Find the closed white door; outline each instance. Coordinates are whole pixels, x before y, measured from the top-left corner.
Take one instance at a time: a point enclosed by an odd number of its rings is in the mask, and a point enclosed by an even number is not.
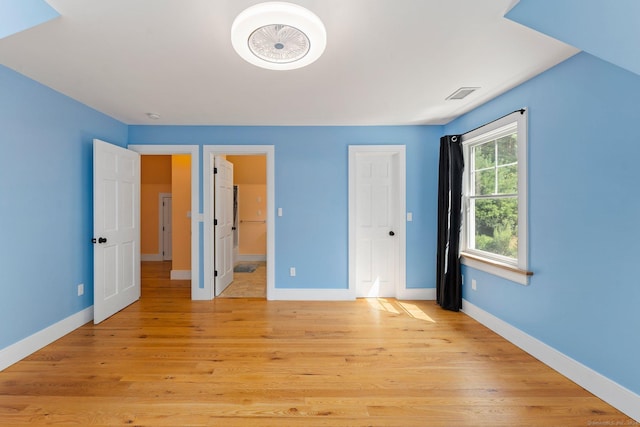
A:
[[[99,323],[140,298],[140,226],[140,158],[138,153],[94,139],[94,323]]]
[[[214,207],[214,282],[215,296],[218,296],[233,280],[233,270],[234,266],[233,257],[233,228],[234,224],[233,211],[233,164],[221,157],[216,156],[214,160]]]
[[[350,227],[354,237],[350,244],[354,246],[350,268],[354,270],[356,293],[356,297],[395,297],[404,275],[404,253],[402,246],[405,242],[404,207],[404,190],[401,184],[399,153],[391,151],[380,151],[380,147],[367,152],[360,146],[359,151],[351,153],[350,170],[351,189],[350,194]]]
[[[161,220],[162,234],[162,260],[172,260],[172,196],[162,196],[162,216]]]

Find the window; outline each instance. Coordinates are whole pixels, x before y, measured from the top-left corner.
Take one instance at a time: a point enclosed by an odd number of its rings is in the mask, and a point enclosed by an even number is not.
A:
[[[526,127],[527,115],[526,110],[520,110],[464,135],[462,139],[465,161],[463,192],[464,215],[463,220],[462,253],[464,264],[504,277],[522,284],[528,284],[528,277],[532,274],[526,270],[528,266],[527,245],[527,136]]]

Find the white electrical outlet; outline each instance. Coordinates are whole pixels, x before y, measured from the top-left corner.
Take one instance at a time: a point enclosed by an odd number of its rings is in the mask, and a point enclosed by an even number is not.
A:
[[[77,292],[78,296],[82,296],[84,293],[84,284],[80,283],[82,284],[78,284],[77,288]]]
[[[472,288],[473,290],[477,290],[477,284],[475,279],[472,279]]]
[[[296,276],[296,271],[295,267],[291,267],[290,270],[290,276],[292,277]]]

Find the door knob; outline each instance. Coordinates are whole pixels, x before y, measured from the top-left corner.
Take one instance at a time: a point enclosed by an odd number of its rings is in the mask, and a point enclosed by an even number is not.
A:
[[[394,236],[395,235],[394,231],[390,231],[389,234],[389,236]]]
[[[95,237],[94,239],[93,237],[92,242],[93,243],[95,244],[96,242],[99,243],[105,243],[107,242],[107,238],[106,238],[101,237],[97,239],[97,242]]]

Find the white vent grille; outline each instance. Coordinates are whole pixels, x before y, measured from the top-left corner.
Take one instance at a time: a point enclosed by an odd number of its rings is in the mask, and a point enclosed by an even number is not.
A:
[[[464,98],[472,93],[478,89],[480,88],[478,87],[461,87],[445,99],[448,100],[460,100]]]

